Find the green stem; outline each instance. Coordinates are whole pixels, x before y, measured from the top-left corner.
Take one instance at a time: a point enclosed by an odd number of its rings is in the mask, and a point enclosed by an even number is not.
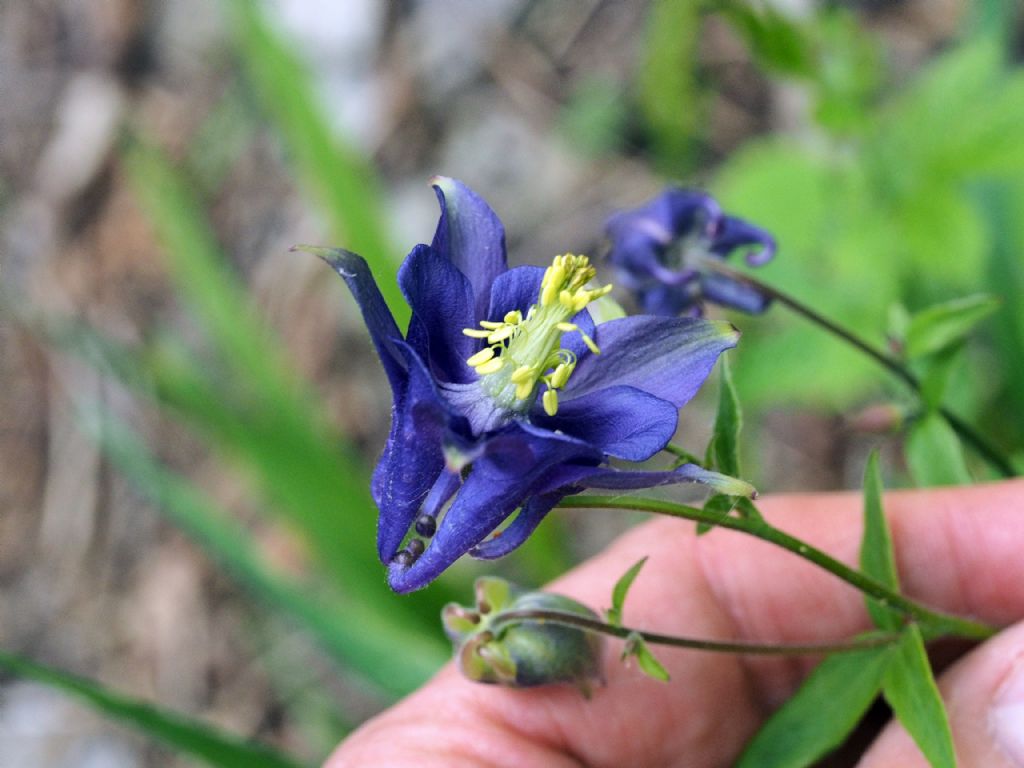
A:
[[[721,260],[709,258],[703,263],[709,268],[727,277],[750,286],[846,342],[905,382],[916,393],[921,396],[922,386],[920,379],[900,362],[847,329],[825,317],[793,297],[744,273],[739,272],[724,264]],[[1011,463],[964,420],[944,406],[940,406],[938,410],[965,442],[994,467],[1005,478],[1017,476]]]
[[[768,644],[707,640],[653,633],[610,624],[576,614],[553,610],[525,609],[501,613],[492,621],[492,627],[496,629],[501,625],[526,621],[544,621],[625,639],[633,635],[639,635],[646,643],[704,651],[761,655],[788,656],[852,652],[892,644],[900,635],[893,633],[874,633],[846,641],[831,643],[789,644]]]
[[[691,463],[704,468],[704,460],[679,446],[669,442],[662,450],[674,456],[678,460],[676,464]]]
[[[996,630],[984,624],[930,609],[891,590],[873,579],[835,559],[826,553],[774,527],[762,520],[729,516],[725,517],[693,507],[661,500],[644,498],[578,495],[564,498],[559,506],[563,508],[599,508],[635,510],[691,520],[743,532],[781,547],[821,567],[886,606],[898,611],[922,624],[925,630],[943,634],[953,634],[974,639],[985,639],[992,636]]]

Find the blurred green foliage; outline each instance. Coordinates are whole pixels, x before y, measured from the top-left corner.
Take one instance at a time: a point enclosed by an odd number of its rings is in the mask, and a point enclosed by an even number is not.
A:
[[[904,339],[911,357],[933,355],[923,413],[912,425],[907,444],[910,474],[920,484],[969,481],[971,473],[956,435],[935,409],[943,397],[982,426],[1002,448],[1024,454],[1024,420],[1004,416],[1024,411],[1024,266],[1024,71],[1006,57],[1008,3],[983,3],[969,34],[923,66],[907,83],[891,82],[881,45],[850,12],[830,5],[800,19],[738,1],[659,0],[652,4],[633,82],[591,78],[578,88],[562,114],[562,128],[591,156],[628,150],[625,131],[640,129],[645,161],[665,176],[682,181],[700,165],[710,87],[697,73],[700,28],[713,13],[730,26],[764,76],[795,82],[810,96],[804,134],[753,138],[716,168],[712,187],[726,208],[771,230],[781,243],[780,255],[757,274],[875,342],[883,340],[891,307],[905,307]],[[475,571],[461,568],[423,593],[400,598],[388,592],[374,548],[375,511],[368,490],[369,469],[342,436],[333,433],[310,391],[291,373],[279,344],[257,316],[203,213],[204,201],[254,126],[245,113],[245,96],[259,104],[301,185],[319,205],[335,241],[366,256],[400,324],[408,312],[395,283],[399,252],[390,240],[381,185],[371,164],[328,124],[301,59],[249,0],[224,0],[247,91],[231,90],[191,146],[187,172],[142,138],[129,142],[122,156],[146,213],[163,243],[174,284],[200,334],[191,346],[164,332],[139,347],[126,348],[81,330],[51,329],[49,336],[135,389],[189,428],[231,469],[247,479],[260,510],[297,533],[308,548],[312,570],[304,580],[282,575],[265,562],[248,532],[189,481],[161,464],[132,431],[82,402],[83,419],[121,472],[268,608],[303,626],[345,672],[372,684],[385,697],[396,697],[420,684],[449,655],[436,620],[441,605],[466,590]],[[745,333],[731,373],[751,423],[768,406],[798,402],[838,409],[880,396],[893,398],[896,386],[874,365],[821,331],[777,309],[762,318],[735,318]],[[828,751],[868,705],[888,674],[885,650],[830,659],[755,741],[741,764],[758,765],[765,754],[782,754],[778,764],[795,765]],[[517,562],[536,581],[566,568],[566,548],[547,522]],[[714,456],[718,467],[738,470],[739,404],[727,377]],[[890,671],[884,685],[895,704],[931,695]],[[142,718],[126,703],[119,715],[159,737],[166,722]],[[15,658],[7,668],[68,688],[59,678]],[[805,733],[809,715],[833,714],[834,730]],[[994,298],[961,303],[957,311],[927,309],[981,291]],[[907,665],[921,663],[919,642],[907,634]],[[93,703],[113,714],[120,712],[96,695]],[[943,357],[953,339],[956,356]]]

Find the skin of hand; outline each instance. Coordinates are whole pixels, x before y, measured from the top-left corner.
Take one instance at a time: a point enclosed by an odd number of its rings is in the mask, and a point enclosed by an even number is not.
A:
[[[662,684],[619,662],[620,642],[609,638],[605,662],[606,682],[588,702],[570,685],[513,690],[467,682],[449,663],[425,686],[354,732],[327,761],[325,768],[417,766],[421,768],[609,766],[686,766],[690,768],[731,765],[765,718],[780,706],[820,659],[803,657],[770,658],[651,647],[673,678]],[[607,608],[615,580],[640,557],[650,557],[627,598],[623,620],[631,627],[698,638],[783,643],[838,641],[870,627],[861,594],[829,574],[783,550],[738,532],[717,529],[697,538],[692,522],[662,518],[640,525],[549,587],[599,610]],[[1024,617],[1024,479],[989,485],[888,493],[885,500],[903,592],[931,606],[1005,627]],[[978,646],[941,675],[939,685],[948,706],[961,767],[1024,767],[1024,622]],[[862,527],[860,494],[776,495],[758,503],[771,523],[855,566]],[[892,722],[863,756],[861,766],[927,766],[905,730]]]

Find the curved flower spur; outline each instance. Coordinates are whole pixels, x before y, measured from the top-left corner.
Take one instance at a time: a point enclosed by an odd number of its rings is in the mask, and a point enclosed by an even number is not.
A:
[[[415,246],[399,270],[398,283],[413,312],[406,334],[401,334],[363,258],[345,250],[296,246],[322,257],[344,280],[357,300],[395,397],[390,434],[372,479],[372,494],[379,508],[378,551],[392,588],[400,593],[422,588],[465,553],[487,559],[503,556],[521,544],[562,497],[589,488],[633,489],[680,482],[703,482],[732,495],[750,494],[750,485],[688,463],[672,471],[633,471],[609,467],[609,459],[643,462],[665,447],[675,432],[679,408],[694,395],[723,351],[736,345],[739,333],[727,322],[645,316],[615,319],[596,327],[586,307],[610,288],[591,284],[596,272],[585,256],[557,256],[550,267],[507,267],[503,226],[489,206],[466,186],[448,177],[432,181],[442,210],[432,244]],[[519,508],[519,515],[498,535],[490,535]]]
[[[761,313],[769,306],[770,299],[754,287],[714,271],[714,260],[722,261],[734,250],[745,247],[747,264],[758,267],[774,258],[777,245],[772,235],[742,219],[725,214],[713,198],[699,191],[671,187],[641,207],[620,212],[610,217],[606,225],[606,233],[612,242],[608,260],[615,267],[622,282],[636,297],[643,310],[652,314],[671,316],[685,314],[701,316],[705,301],[753,314]]]

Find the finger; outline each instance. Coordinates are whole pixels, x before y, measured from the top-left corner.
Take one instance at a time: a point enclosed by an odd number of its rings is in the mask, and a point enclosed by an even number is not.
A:
[[[1002,625],[1024,617],[1024,560],[1019,554],[1024,543],[1024,482],[1018,481],[964,488],[886,493],[885,506],[891,529],[902,591],[913,598],[938,609]],[[861,594],[813,565],[777,547],[736,532],[718,530],[702,538],[697,553],[714,596],[732,620],[737,638],[788,643],[838,640],[870,627]],[[765,501],[761,509],[774,524],[852,566],[858,563],[862,529],[862,497],[858,493],[825,495],[777,496]],[[756,699],[772,710],[793,692],[816,659],[747,659],[747,665],[753,674]]]
[[[1019,623],[975,649],[940,677],[939,686],[947,707],[960,768],[1024,768],[1024,623]],[[905,729],[895,721],[885,729],[862,759],[861,768],[877,768],[897,765],[906,768],[928,768],[928,763]]]
[[[621,643],[609,643],[605,656],[606,683],[588,702],[574,689],[562,686],[522,690],[503,689],[467,682],[449,667],[421,690],[351,737],[333,757],[329,768],[366,765],[387,766],[409,765],[413,757],[418,767],[556,765],[554,755],[569,765],[606,766],[709,766],[726,764],[755,728],[761,713],[744,700],[748,681],[741,663],[735,656],[656,651],[674,680],[666,686],[618,663]],[[716,604],[701,573],[691,526],[674,521],[657,521],[629,532],[607,550],[553,584],[551,590],[570,595],[598,609],[607,605],[615,581],[625,569],[648,554],[659,566],[641,574],[627,601],[625,619],[633,624],[701,637],[728,637],[732,626]],[[710,705],[706,701],[712,691],[723,695]],[[419,735],[413,748],[407,737],[412,731]],[[550,757],[539,759],[536,750],[545,749]]]
[[[812,660],[770,660],[658,648],[657,654],[673,677],[670,685],[656,683],[616,663],[617,648],[609,648],[607,659],[609,684],[587,703],[572,689],[500,690],[468,683],[449,670],[415,696],[351,739],[331,767],[361,764],[343,760],[347,749],[396,750],[403,728],[417,719],[434,723],[433,751],[420,754],[420,764],[438,754],[437,766],[451,764],[472,745],[487,751],[489,744],[501,742],[503,749],[493,751],[494,765],[517,765],[512,747],[544,747],[588,765],[706,766],[729,764],[766,714],[798,685]],[[793,555],[739,533],[719,530],[694,538],[692,525],[662,518],[630,532],[602,554],[576,569],[551,587],[597,608],[606,607],[614,580],[639,557],[650,556],[627,601],[625,623],[654,631],[708,638],[737,638],[767,642],[829,641],[848,636],[868,626],[861,594]],[[1018,554],[1024,543],[1023,482],[953,490],[890,494],[886,499],[903,583],[910,594],[939,607],[997,621],[1024,615],[1024,564]],[[778,525],[851,564],[856,561],[861,525],[858,494],[774,497],[763,502],[762,511]]]

